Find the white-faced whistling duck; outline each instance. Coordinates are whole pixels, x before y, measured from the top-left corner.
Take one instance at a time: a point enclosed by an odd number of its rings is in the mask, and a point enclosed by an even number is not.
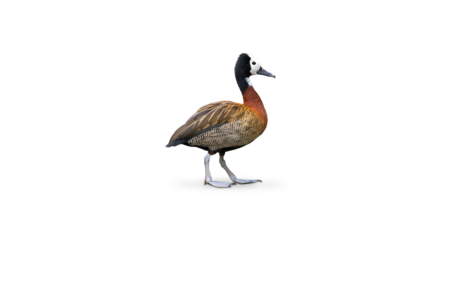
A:
[[[269,127],[269,112],[263,99],[252,80],[252,76],[264,76],[272,78],[278,78],[276,74],[265,69],[261,61],[253,53],[242,52],[237,55],[233,65],[233,76],[241,98],[241,102],[231,101],[216,101],[207,103],[199,107],[179,126],[173,131],[164,147],[167,148],[181,145],[207,151],[203,157],[203,170],[204,182],[216,187],[228,187],[235,183],[242,183],[259,182],[261,179],[251,179],[237,178],[225,158],[228,152],[240,149],[253,143],[265,133]],[[218,164],[232,182],[223,182],[212,179],[211,159],[213,155],[218,155]]]

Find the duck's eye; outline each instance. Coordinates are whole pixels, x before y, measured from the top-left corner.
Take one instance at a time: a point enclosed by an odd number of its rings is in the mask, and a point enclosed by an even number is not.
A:
[[[254,65],[256,65],[256,62],[254,61],[251,63]]]

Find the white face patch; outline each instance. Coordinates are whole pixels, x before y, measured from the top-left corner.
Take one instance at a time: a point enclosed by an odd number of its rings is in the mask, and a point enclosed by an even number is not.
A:
[[[260,61],[253,56],[249,54],[248,54],[250,58],[250,65],[251,69],[250,72],[252,75],[256,75],[258,70],[260,69],[261,65]]]

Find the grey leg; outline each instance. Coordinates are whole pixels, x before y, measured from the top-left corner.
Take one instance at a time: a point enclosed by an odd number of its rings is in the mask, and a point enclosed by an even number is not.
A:
[[[225,158],[226,154],[218,154],[217,157],[217,163],[223,171],[233,183],[247,183],[260,182],[263,180],[259,179],[254,179],[238,178],[236,177],[236,173],[234,173],[233,169],[229,166],[227,161]]]
[[[211,155],[209,153],[205,153],[205,155],[203,155],[203,170],[204,184],[208,184],[219,188],[226,188],[231,186],[233,184],[230,182],[226,182],[215,180],[212,179],[212,178]]]

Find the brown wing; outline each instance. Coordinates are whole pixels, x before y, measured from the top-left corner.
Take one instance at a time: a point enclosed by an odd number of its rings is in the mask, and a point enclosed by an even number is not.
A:
[[[169,142],[169,144],[177,140],[184,139],[190,139],[224,124],[233,122],[243,116],[245,112],[245,106],[241,104],[229,101],[222,101],[209,104],[202,107],[192,116],[187,120],[185,124],[175,131]]]

